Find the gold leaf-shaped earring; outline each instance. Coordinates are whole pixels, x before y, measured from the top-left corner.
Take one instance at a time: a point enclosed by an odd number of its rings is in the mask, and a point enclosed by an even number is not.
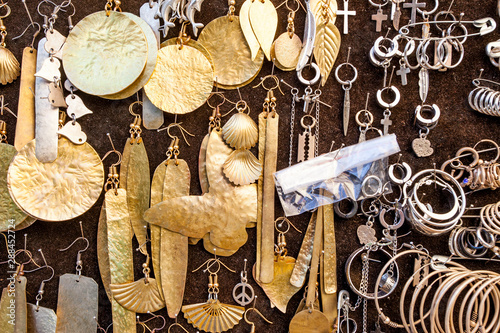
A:
[[[19,77],[21,69],[20,68],[20,64],[11,51],[6,48],[5,37],[6,39],[7,33],[6,28],[4,24],[3,19],[9,16],[11,12],[10,7],[6,4],[0,5],[0,9],[5,8],[7,11],[5,15],[0,16],[0,34],[1,38],[0,45],[0,84],[5,85],[12,82]]]
[[[138,313],[145,313],[157,311],[165,307],[165,303],[161,296],[156,280],[149,277],[150,270],[149,265],[149,255],[147,252],[143,252],[142,247],[146,244],[142,244],[138,249],[147,257],[146,261],[143,265],[143,272],[146,277],[133,282],[122,284],[111,284],[110,289],[114,298],[120,305],[129,310]]]

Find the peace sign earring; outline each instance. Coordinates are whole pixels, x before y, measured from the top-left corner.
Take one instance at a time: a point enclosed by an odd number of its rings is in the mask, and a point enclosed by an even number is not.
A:
[[[240,306],[245,306],[251,303],[254,297],[254,291],[252,285],[248,284],[247,273],[246,266],[247,268],[247,259],[244,259],[244,270],[240,273],[241,282],[236,285],[233,289],[233,298]],[[237,292],[241,286],[241,291],[238,295]],[[249,293],[245,293],[248,289]]]

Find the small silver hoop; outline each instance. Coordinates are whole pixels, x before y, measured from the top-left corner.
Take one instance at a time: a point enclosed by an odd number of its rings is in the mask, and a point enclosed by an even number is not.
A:
[[[319,81],[321,74],[320,75],[320,70],[318,65],[314,63],[310,63],[312,64],[307,65],[303,68],[301,70],[297,71],[297,76],[300,82],[305,85],[307,86],[311,86],[315,84]],[[304,79],[302,75],[302,72],[305,67],[309,67],[308,66],[312,68],[315,72],[315,75],[313,79],[309,80]]]
[[[335,77],[340,84],[345,85],[350,85],[356,81],[358,74],[358,72],[355,66],[350,63],[343,63],[338,66],[337,67],[335,71]],[[340,79],[339,74],[338,75],[340,68],[343,66],[348,66],[352,68],[354,72],[354,76],[352,79],[344,81]]]
[[[391,39],[380,36],[376,40],[373,47],[375,53],[378,57],[386,59],[392,58],[398,51],[399,45],[396,38]],[[391,46],[387,51],[385,54],[380,48],[380,44],[383,40],[387,40],[391,42]]]
[[[401,162],[403,163],[398,163],[390,165],[388,172],[389,177],[392,182],[399,185],[403,185],[405,183],[410,180],[412,173],[411,167],[405,162]],[[401,178],[397,178],[395,174],[394,175],[394,170],[396,166],[401,166],[402,168],[403,174]]]
[[[417,124],[422,127],[425,127],[430,128],[436,125],[437,124],[440,117],[440,111],[439,107],[435,104],[431,104],[433,105],[419,105],[416,109],[415,111]],[[431,119],[427,119],[423,117],[423,110],[430,110],[434,113]]]
[[[383,107],[389,109],[394,107],[399,103],[400,99],[400,93],[398,89],[394,86],[389,86],[391,87],[385,87],[381,89],[378,90],[376,95],[377,99],[377,101],[381,107]],[[395,100],[390,103],[385,102],[382,98],[382,92],[386,90],[392,90],[395,95]]]
[[[361,188],[362,193],[366,199],[368,197],[373,197],[377,196],[381,194],[383,190],[383,185],[382,180],[378,177],[374,175],[370,175],[363,180]],[[376,192],[375,190],[373,193],[369,193],[367,188],[368,184],[373,178],[377,184]]]

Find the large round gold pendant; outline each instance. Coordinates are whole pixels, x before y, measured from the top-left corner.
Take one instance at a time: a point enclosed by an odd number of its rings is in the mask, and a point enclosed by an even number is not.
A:
[[[153,31],[149,25],[141,18],[133,14],[129,13],[123,13],[126,15],[140,26],[147,40],[148,44],[148,55],[146,65],[143,71],[136,81],[119,93],[108,95],[100,96],[107,99],[115,100],[127,98],[131,96],[141,89],[147,83],[151,76],[155,68],[156,64],[158,50],[156,37]]]
[[[63,52],[63,66],[68,79],[79,89],[91,95],[105,95],[116,94],[134,83],[144,70],[148,55],[148,42],[140,26],[125,14],[112,11],[108,17],[104,11],[100,11],[87,16],[74,27],[66,40]]]
[[[0,143],[0,231],[5,231],[9,230],[13,231],[23,227],[23,225],[28,226],[36,220],[29,216],[17,207],[16,203],[11,199],[7,184],[7,173],[10,163],[17,152],[14,146],[4,143]]]
[[[181,46],[177,45],[168,45],[158,50],[158,57],[156,67],[152,76],[144,88],[148,97],[153,104],[160,109],[166,112],[176,114],[185,114],[193,111],[205,103],[213,87],[214,74],[211,62],[204,54],[195,48],[188,45]]]
[[[227,89],[235,89],[243,86],[251,82],[258,74],[262,66],[264,59],[264,53],[260,49],[253,62],[250,48],[247,43],[240,25],[238,16],[234,16],[232,23],[227,16],[223,16],[211,21],[201,32],[198,40],[208,51],[211,55],[214,63],[216,82],[220,87]]]
[[[46,221],[64,221],[80,216],[93,206],[101,194],[104,180],[104,170],[100,157],[88,143],[81,145],[76,145],[64,138],[60,138],[58,142],[58,158],[52,163],[40,163],[35,156],[35,140],[30,141],[14,158],[8,170],[7,183],[12,198],[25,212],[38,219]]]

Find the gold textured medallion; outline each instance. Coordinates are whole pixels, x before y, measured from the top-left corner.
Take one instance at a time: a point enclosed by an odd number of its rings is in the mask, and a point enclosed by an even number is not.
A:
[[[100,96],[118,93],[134,83],[144,70],[148,55],[148,42],[141,27],[125,14],[113,11],[107,16],[105,11],[100,11],[87,16],[78,23],[70,32],[63,49],[63,64],[65,73],[74,86],[86,93]]]
[[[215,67],[215,77],[219,86],[226,89],[235,89],[243,86],[249,83],[257,76],[262,66],[264,58],[264,53],[260,50],[254,60],[252,60],[252,54],[241,28],[238,16],[234,16],[231,22],[227,16],[217,18],[209,23],[201,32],[198,40],[208,51],[212,56]]]
[[[208,51],[202,44],[195,40],[191,39],[188,40],[190,41],[184,42],[184,45],[186,45],[194,48],[203,53],[207,59],[208,59],[214,69],[214,65],[213,60],[211,55]],[[177,45],[177,38],[172,38],[163,42],[161,45],[162,48],[166,46],[173,45]]]
[[[122,13],[131,19],[140,26],[147,40],[148,46],[148,53],[146,65],[143,70],[139,77],[132,84],[122,91],[115,94],[100,96],[104,98],[115,100],[128,98],[134,94],[138,91],[147,83],[151,76],[154,70],[156,65],[157,55],[158,50],[157,45],[158,43],[155,35],[153,31],[150,27],[147,22],[135,15],[130,13]]]
[[[10,163],[17,152],[14,146],[4,143],[0,143],[0,231],[5,231],[11,229],[17,229],[23,223],[30,225],[36,220],[34,218],[29,216],[20,209],[12,199],[9,193],[7,182],[7,174]]]
[[[212,89],[214,77],[212,65],[208,58],[200,51],[195,48],[188,45],[181,46],[175,45],[169,45],[162,48],[158,51],[158,58],[155,70],[149,81],[144,88],[148,97],[153,104],[160,109],[166,112],[176,114],[185,114],[193,111],[205,103]]]
[[[42,163],[37,160],[35,153],[36,139],[29,142],[14,158],[8,170],[7,182],[11,196],[21,209],[32,216],[45,221],[62,221],[71,219],[81,215],[91,208],[100,196],[103,187],[104,177],[103,165],[99,156],[93,148],[87,143],[80,145],[75,145],[65,138],[60,138],[58,142],[58,158],[52,163]]]
[[[291,38],[289,34],[290,33],[286,32],[280,35],[274,42],[271,51],[271,56],[275,59],[275,63],[278,68],[284,71],[288,71],[295,70],[297,65],[301,49],[302,49],[302,42],[299,37],[294,33]]]

